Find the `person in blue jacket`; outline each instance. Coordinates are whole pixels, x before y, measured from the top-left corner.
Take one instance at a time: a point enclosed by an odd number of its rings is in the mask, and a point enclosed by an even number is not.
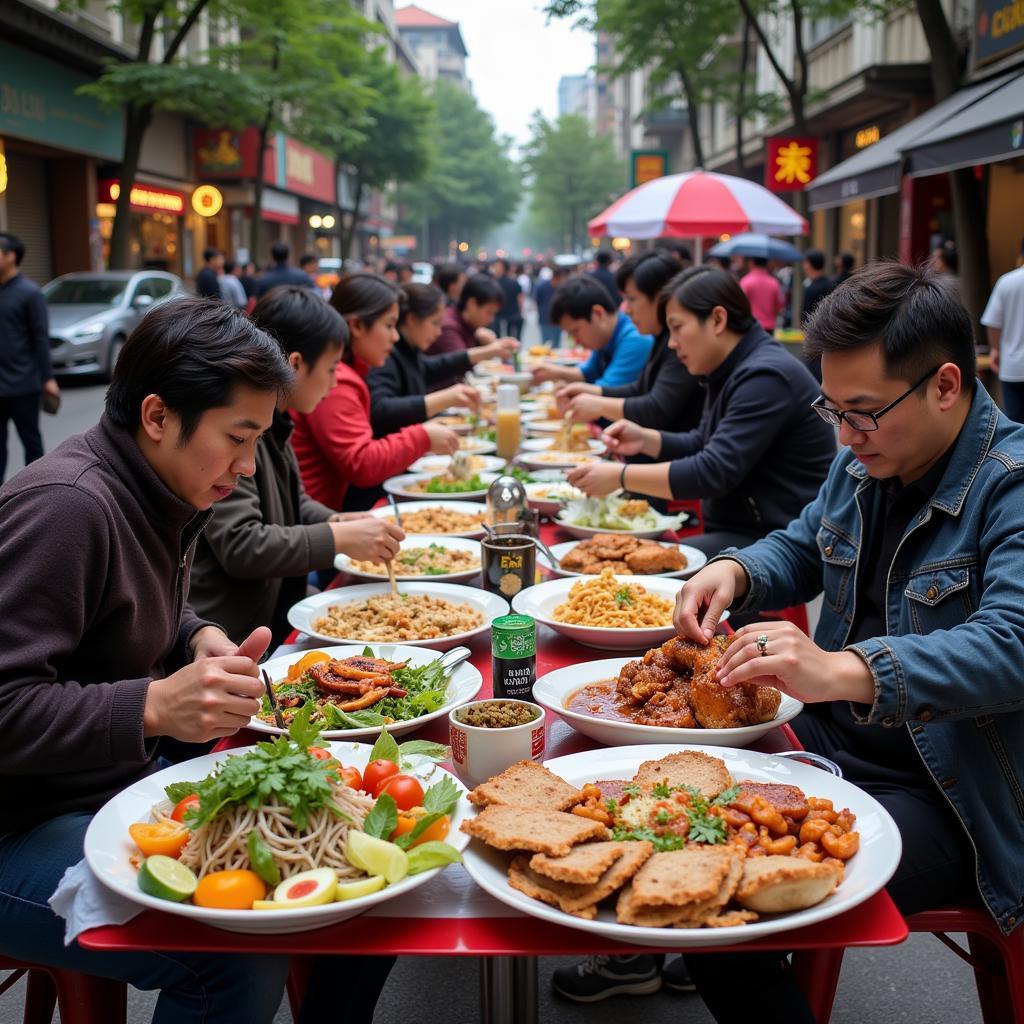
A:
[[[532,371],[535,385],[548,380],[565,383],[582,381],[602,387],[616,387],[631,384],[640,376],[654,343],[654,336],[641,334],[627,315],[617,310],[614,300],[602,283],[590,276],[579,276],[566,281],[552,296],[549,315],[550,320],[573,338],[576,343],[591,351],[591,357],[580,367],[567,367],[548,361],[543,362]]]

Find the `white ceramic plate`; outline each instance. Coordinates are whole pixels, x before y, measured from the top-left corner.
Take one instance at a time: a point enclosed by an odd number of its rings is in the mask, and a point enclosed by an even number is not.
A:
[[[462,437],[460,443],[460,449],[468,454],[476,454],[489,455],[494,453],[497,447],[495,442],[488,441],[478,437]],[[504,465],[504,459],[501,464]]]
[[[657,513],[658,518],[656,526],[642,529],[620,530],[603,527],[594,527],[578,525],[564,521],[565,510],[557,514],[554,521],[557,525],[573,536],[581,539],[585,539],[603,533],[634,537],[640,539],[658,539],[669,530],[675,530],[684,524],[689,517],[685,515],[663,516]]]
[[[555,481],[530,483],[524,484],[529,507],[545,515],[554,516],[562,507],[564,501],[584,497],[583,492],[564,481],[564,475],[559,472],[555,471],[561,479]]]
[[[84,852],[89,867],[102,883],[119,895],[144,907],[177,915],[230,931],[258,934],[284,934],[310,930],[343,921],[422,885],[435,876],[441,868],[411,876],[370,896],[311,908],[266,911],[213,909],[159,899],[142,893],[138,888],[135,870],[128,859],[135,850],[128,833],[129,824],[150,821],[152,806],[166,799],[164,788],[169,783],[202,779],[229,756],[244,753],[254,748],[247,747],[204,756],[175,765],[140,780],[108,801],[91,820],[85,837]],[[471,812],[462,783],[438,766],[432,766],[428,775],[423,773],[424,788],[448,774],[462,795],[454,812],[451,830],[446,840],[459,849],[465,848],[468,837],[459,831],[459,825]],[[363,769],[369,761],[371,745],[349,742],[324,743],[344,765]]]
[[[392,723],[383,727],[394,736],[400,736],[413,731],[475,698],[482,685],[482,675],[467,661],[460,664],[452,671],[448,686],[445,704],[439,709],[415,719]],[[371,647],[374,656],[392,662],[406,662],[415,667],[426,664],[440,657],[440,652],[418,647],[399,645],[363,644],[363,645],[324,647],[319,649],[332,658],[339,659],[362,655],[366,646]],[[309,651],[301,651],[263,663],[260,668],[267,672],[275,685],[286,680],[289,667],[299,661]],[[379,736],[381,726],[361,728],[325,730],[322,734],[327,739],[351,740]],[[265,733],[282,735],[285,731],[254,716],[248,728]]]
[[[481,571],[480,562],[480,541],[450,536],[410,535],[400,545],[400,552],[414,548],[422,548],[433,544],[453,551],[468,552],[475,555],[478,563],[475,568],[438,575],[410,574],[407,566],[404,572],[399,558],[395,560],[394,565],[397,581],[425,581],[454,583],[479,580]],[[336,556],[334,564],[336,569],[349,574],[355,578],[378,582],[388,579],[386,572],[377,574],[354,568],[352,559],[345,555],[341,554]]]
[[[570,589],[579,582],[598,578],[594,576],[575,576],[550,580],[528,588],[513,597],[513,610],[518,613],[531,616],[572,640],[588,647],[612,651],[624,650],[637,651],[657,646],[676,635],[676,631],[671,622],[664,626],[641,628],[602,627],[575,625],[557,621],[552,618],[555,608],[568,600]],[[647,592],[672,602],[683,585],[683,580],[654,577],[616,576],[617,580],[624,585],[632,583],[642,585]]]
[[[494,618],[508,613],[508,603],[499,596],[477,588],[453,584],[413,582],[399,585],[400,593],[418,596],[427,595],[443,599],[454,604],[467,604],[483,614],[483,623],[472,629],[451,636],[420,640],[395,638],[396,644],[443,650],[451,649],[488,630]],[[337,637],[317,632],[313,627],[313,620],[325,614],[328,606],[353,603],[390,592],[389,583],[371,584],[338,588],[308,597],[292,606],[287,614],[289,623],[301,632],[332,645],[350,644],[362,646],[369,642],[357,637]]]
[[[426,482],[434,478],[438,474],[428,473],[409,473],[389,478],[383,485],[386,492],[402,498],[418,500],[428,499],[435,496],[421,490],[412,489],[413,485]],[[454,499],[466,501],[483,500],[487,493],[487,486],[480,489],[468,491],[462,491],[452,495]],[[500,475],[492,472],[479,472],[480,479],[486,486]],[[445,497],[443,494],[436,497]]]
[[[553,440],[549,437],[540,437],[523,441],[520,446],[523,452],[532,453],[547,451],[553,448]],[[604,453],[606,447],[602,441],[593,438],[587,439],[587,444],[590,451],[596,454]]]
[[[471,515],[478,515],[483,509],[479,502],[448,500],[435,500],[433,501],[408,501],[401,504],[399,511],[404,518],[409,513],[430,508],[439,508]],[[481,526],[450,534],[444,534],[448,536],[478,539],[486,535]],[[394,510],[389,506],[381,506],[371,510],[370,514],[378,517],[394,519],[395,515]],[[438,531],[434,530],[429,534],[416,534],[411,531],[403,518],[402,525],[409,537],[436,536]]]
[[[419,459],[409,467],[408,472],[412,474],[424,474],[437,475],[445,472],[450,468],[451,457],[443,455],[428,455]],[[472,457],[480,461],[471,465],[472,472],[483,473],[500,471],[505,467],[506,461],[496,456],[490,455],[478,455]]]
[[[847,862],[844,882],[834,893],[813,908],[788,914],[767,916],[749,925],[709,929],[649,928],[617,924],[613,909],[602,908],[594,921],[586,921],[528,897],[507,885],[507,869],[511,855],[472,841],[464,856],[467,872],[485,891],[509,906],[531,916],[629,944],[679,948],[706,947],[744,942],[801,927],[834,917],[864,902],[885,886],[901,860],[901,839],[894,820],[873,797],[848,782],[806,764],[748,750],[711,746],[681,748],[676,744],[607,748],[564,756],[545,762],[550,770],[575,786],[591,781],[632,778],[642,761],[656,759],[683,749],[699,749],[723,759],[737,781],[748,780],[796,785],[807,795],[830,799],[839,807],[848,807],[856,814],[856,829],[860,835],[860,851]]]
[[[468,435],[472,430],[472,424],[468,416],[462,416],[457,413],[444,413],[427,421],[437,425],[446,427],[456,433],[463,435]]]
[[[707,563],[707,555],[697,549],[686,545],[665,543],[664,547],[677,548],[686,559],[687,564],[684,568],[676,571],[653,574],[635,574],[633,578],[639,582],[656,577],[667,578],[685,578],[693,574]],[[562,568],[557,565],[552,566],[544,553],[538,550],[537,558],[542,567],[549,569],[555,576],[566,577],[575,577],[583,574]],[[560,560],[581,543],[580,539],[550,546],[551,553]],[[611,534],[616,531],[603,531]],[[529,497],[529,485],[527,485],[527,492]]]
[[[603,744],[611,746],[656,743],[695,743],[712,742],[718,746],[745,747],[755,742],[771,730],[792,720],[803,708],[802,702],[783,694],[777,716],[768,723],[738,728],[715,729],[662,727],[602,718],[566,708],[567,701],[581,687],[608,680],[614,682],[623,666],[636,659],[630,658],[617,658],[582,663],[553,671],[536,680],[533,700],[565,719],[575,730]]]

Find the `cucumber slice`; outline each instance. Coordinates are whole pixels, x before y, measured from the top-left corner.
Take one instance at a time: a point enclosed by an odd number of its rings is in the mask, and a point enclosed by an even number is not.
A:
[[[344,856],[354,866],[372,875],[383,876],[389,884],[395,884],[408,874],[408,858],[404,850],[391,843],[355,830],[349,830]]]
[[[141,891],[156,898],[177,902],[181,902],[192,896],[198,884],[198,879],[194,872],[176,860],[165,855],[153,855],[143,861],[138,874],[138,883]]]
[[[386,880],[383,875],[375,875],[368,878],[347,882],[339,881],[336,890],[335,898],[339,901],[351,900],[378,892],[386,886]]]

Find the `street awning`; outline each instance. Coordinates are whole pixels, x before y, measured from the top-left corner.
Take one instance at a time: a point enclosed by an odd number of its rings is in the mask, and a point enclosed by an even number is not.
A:
[[[966,87],[931,108],[871,146],[855,154],[817,177],[807,190],[810,210],[831,208],[858,199],[868,199],[899,192],[904,156],[922,138],[980,102],[1018,77],[1020,73],[1014,72]]]
[[[916,138],[904,151],[908,173],[914,177],[951,171],[960,168],[1024,156],[1024,72],[1018,72],[1006,82],[947,120],[933,126],[930,131]]]

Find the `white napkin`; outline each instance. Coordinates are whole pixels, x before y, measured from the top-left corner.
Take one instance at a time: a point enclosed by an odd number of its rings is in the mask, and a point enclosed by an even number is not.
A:
[[[65,944],[70,945],[80,933],[92,928],[113,924],[123,924],[135,917],[143,910],[142,906],[115,893],[99,881],[83,859],[66,870],[57,888],[48,901],[53,912],[66,920]]]

